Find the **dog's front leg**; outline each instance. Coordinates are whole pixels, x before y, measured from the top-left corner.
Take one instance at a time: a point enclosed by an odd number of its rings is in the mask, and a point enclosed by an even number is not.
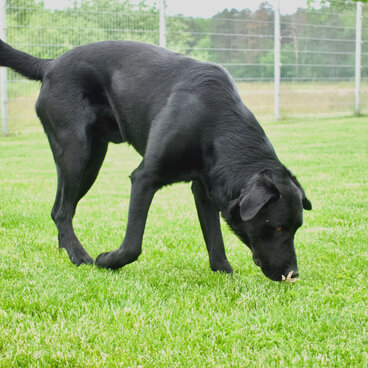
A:
[[[152,176],[147,174],[144,170],[142,165],[131,174],[132,185],[128,217],[128,221],[127,228],[124,240],[120,248],[110,252],[100,254],[95,261],[96,265],[104,268],[117,269],[136,260],[142,252],[142,243],[144,230],[148,212],[153,196],[157,189],[152,182]]]
[[[208,197],[201,183],[197,181],[193,181],[192,190],[194,196],[199,219],[201,227],[203,233],[209,256],[210,266],[213,271],[219,271],[228,273],[232,273],[233,271],[232,267],[228,261],[225,252],[222,236],[219,217],[219,212],[218,210]]]

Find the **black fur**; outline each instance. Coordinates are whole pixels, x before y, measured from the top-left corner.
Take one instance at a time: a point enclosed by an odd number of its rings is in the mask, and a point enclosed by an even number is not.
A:
[[[34,80],[41,81],[45,72],[45,70],[51,60],[45,59],[39,59],[21,51],[15,49],[10,46],[1,40],[0,41],[0,65],[2,66],[9,67],[28,78]]]
[[[312,208],[299,183],[279,161],[271,144],[254,116],[243,103],[230,75],[219,65],[201,62],[156,46],[130,41],[112,41],[91,44],[75,48],[54,60],[39,59],[12,48],[3,42],[0,43],[0,65],[9,67],[31,79],[42,81],[41,91],[35,108],[49,140],[57,168],[58,186],[52,216],[59,231],[59,246],[66,249],[73,264],[94,263],[92,259],[84,249],[73,232],[72,221],[78,201],[85,195],[95,180],[104,159],[109,142],[129,142],[143,157],[141,164],[131,175],[132,187],[126,235],[121,247],[112,252],[100,254],[96,260],[98,266],[116,269],[136,260],[140,254],[143,234],[148,210],[155,192],[163,186],[180,181],[193,181],[192,189],[212,269],[232,273],[232,268],[226,257],[220,228],[219,215],[220,211],[237,235],[251,248],[255,261],[270,279],[279,280],[292,269],[297,276],[297,267],[293,241],[294,234],[302,221],[302,208]]]

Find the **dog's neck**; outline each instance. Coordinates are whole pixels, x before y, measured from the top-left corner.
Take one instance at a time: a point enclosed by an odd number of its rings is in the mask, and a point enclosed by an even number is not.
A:
[[[207,177],[205,181],[207,183],[209,195],[220,211],[226,210],[231,201],[239,197],[249,181],[251,177],[261,171],[267,169],[274,171],[281,171],[286,170],[284,166],[279,160],[272,145],[259,124],[253,116],[245,116],[243,124],[234,124],[231,129],[227,129],[226,124],[222,124],[223,132],[216,132],[213,152],[206,173]]]

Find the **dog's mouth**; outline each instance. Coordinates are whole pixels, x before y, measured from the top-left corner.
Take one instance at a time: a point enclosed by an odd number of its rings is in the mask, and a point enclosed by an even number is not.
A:
[[[296,282],[298,279],[298,275],[296,271],[295,273],[292,269],[288,274],[287,276],[283,275],[282,276],[282,281],[289,282]]]
[[[292,271],[286,272],[282,272],[278,271],[274,272],[271,272],[267,270],[262,269],[263,273],[269,278],[274,281],[282,281],[290,283],[296,282],[298,279],[298,275],[299,277],[298,271],[290,270]]]

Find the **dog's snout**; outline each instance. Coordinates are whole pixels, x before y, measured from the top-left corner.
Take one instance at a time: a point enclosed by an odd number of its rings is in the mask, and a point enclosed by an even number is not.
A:
[[[292,278],[296,278],[299,277],[299,273],[297,270],[293,272],[292,277]]]
[[[283,267],[280,265],[274,264],[270,264],[261,260],[256,257],[253,257],[254,263],[258,266],[260,266],[263,272],[266,276],[272,280],[277,281],[281,281],[285,280],[293,282],[297,280],[299,276],[298,268],[297,265],[287,266]]]

